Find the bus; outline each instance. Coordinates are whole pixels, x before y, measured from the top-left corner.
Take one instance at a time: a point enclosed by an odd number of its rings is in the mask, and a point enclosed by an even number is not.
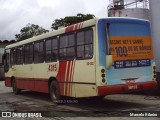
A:
[[[62,28],[25,40],[6,46],[4,55],[3,56],[3,61],[5,69],[5,86],[13,88],[13,92],[17,94],[21,92],[21,90],[27,90],[48,93],[50,96],[52,101],[60,100],[64,96],[79,98],[88,97],[102,97],[113,94],[118,94],[150,90],[157,88],[156,75],[156,67],[154,58],[150,25],[148,21],[139,19],[127,18],[95,18],[93,19]]]

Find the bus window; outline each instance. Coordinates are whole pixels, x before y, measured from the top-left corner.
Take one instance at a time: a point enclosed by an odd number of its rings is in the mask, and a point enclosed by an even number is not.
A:
[[[29,45],[25,45],[24,50],[24,63],[27,64],[31,64],[33,61],[33,44],[27,44]]]
[[[87,30],[78,32],[76,37],[77,39],[77,59],[88,59],[92,58],[93,54],[93,32],[90,28],[90,30]]]
[[[23,47],[21,46],[22,47],[18,47],[16,50],[17,55],[16,59],[17,65],[23,64]]]
[[[53,61],[57,61],[58,55],[58,39],[56,38],[52,40],[52,51]]]
[[[10,62],[11,66],[14,65],[15,65],[16,61],[16,51],[14,47],[12,50],[11,48],[10,57]]]
[[[58,44],[57,39],[58,38],[51,38],[47,40],[46,41],[46,48],[45,46],[46,50],[46,62],[48,62],[57,61],[58,53],[58,48],[57,50],[58,46],[57,42]]]
[[[9,71],[9,53],[5,53],[2,58],[2,63],[4,66],[4,71],[7,72]]]
[[[34,43],[34,62],[36,63],[40,63],[44,62],[44,43],[45,42],[42,41]]]
[[[93,31],[91,30],[87,30],[85,33],[85,58],[92,58],[93,54],[92,51],[93,53]]]
[[[75,53],[75,41],[74,34],[69,34],[71,35],[67,35],[60,37],[60,52],[59,50],[60,54],[59,52],[60,56],[59,54],[60,60],[67,60],[74,59]]]

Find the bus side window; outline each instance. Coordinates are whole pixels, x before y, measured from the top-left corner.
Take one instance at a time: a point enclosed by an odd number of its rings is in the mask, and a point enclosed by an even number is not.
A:
[[[84,31],[80,31],[82,32],[78,32],[76,38],[77,36],[77,58],[80,59],[84,59],[84,33],[85,35]]]
[[[2,63],[4,66],[4,71],[7,72],[9,71],[9,53],[5,53],[2,58]]]
[[[24,63],[27,64],[31,64],[33,61],[33,43],[29,44],[24,46]]]
[[[34,45],[34,63],[43,63],[44,61],[44,41],[38,41],[40,42],[35,42]]]
[[[46,52],[45,50],[46,54],[46,62],[48,62],[57,61],[58,55],[58,43],[57,38],[48,38],[50,39],[46,40],[46,45],[45,43],[46,47],[45,46],[46,50]]]
[[[73,60],[75,56],[75,38],[73,33],[71,34],[65,35],[60,37],[60,43],[59,56],[60,60]]]
[[[10,65],[11,68],[13,64],[13,49],[11,49],[10,52],[10,63],[11,67]]]
[[[77,41],[76,48],[77,48],[76,52],[77,50],[77,59],[91,59],[93,55],[93,30],[91,29],[87,29],[89,30],[84,30],[77,33],[76,37]]]
[[[17,59],[16,62],[17,60],[17,65],[19,65],[23,64],[23,46],[19,47],[16,49],[17,56],[16,59]]]
[[[87,59],[88,57],[88,59],[92,58],[93,54],[93,31],[91,30],[87,30],[85,33],[85,58]]]

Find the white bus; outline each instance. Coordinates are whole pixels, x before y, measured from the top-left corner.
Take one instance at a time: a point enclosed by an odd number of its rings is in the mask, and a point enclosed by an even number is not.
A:
[[[49,93],[52,101],[61,99],[62,96],[77,97],[75,98],[84,97],[103,96],[111,94],[127,93],[131,92],[149,90],[155,89],[157,87],[156,76],[156,68],[153,53],[151,33],[149,22],[145,20],[126,18],[112,18],[96,19],[97,18],[79,23],[35,37],[9,45],[5,49],[5,53],[3,56],[3,60],[5,68],[5,85],[8,87],[13,87],[14,94],[18,94],[22,90],[28,90]]]

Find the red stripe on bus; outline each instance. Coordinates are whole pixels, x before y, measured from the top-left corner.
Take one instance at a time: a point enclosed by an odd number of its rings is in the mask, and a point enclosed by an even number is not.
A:
[[[77,23],[76,26],[75,30],[78,30],[78,27],[79,23]]]
[[[74,25],[70,25],[72,26],[69,26],[65,29],[65,33],[70,32],[72,32],[74,28]]]
[[[68,96],[67,92],[68,94],[69,82],[68,84],[69,80],[69,73],[70,75],[69,71],[71,63],[69,60],[67,69],[66,73],[67,71],[66,76],[66,90],[65,88],[66,92],[65,90],[65,95]]]
[[[77,26],[77,31],[80,27],[80,23],[78,23]]]
[[[75,59],[73,62],[71,75],[71,82],[74,82],[73,81],[74,73],[75,65],[75,61],[76,63]],[[72,95],[73,88],[73,84],[71,83],[70,94]]]
[[[65,33],[74,31],[75,30],[81,29],[83,25],[83,22],[82,22],[69,26],[65,29]]]
[[[70,97],[71,96],[72,96],[70,91],[72,86],[71,79],[72,72],[73,66],[73,61],[71,61],[71,66],[69,78],[70,81],[68,82],[70,82],[68,92]]]
[[[60,60],[59,64],[59,68],[56,78],[59,82],[60,81],[65,82],[65,75],[67,63],[66,61],[62,62]],[[60,91],[61,95],[65,95],[64,91],[65,87],[64,89],[65,85],[66,84],[60,84]]]
[[[83,23],[82,21],[80,28],[80,30],[83,26]]]

